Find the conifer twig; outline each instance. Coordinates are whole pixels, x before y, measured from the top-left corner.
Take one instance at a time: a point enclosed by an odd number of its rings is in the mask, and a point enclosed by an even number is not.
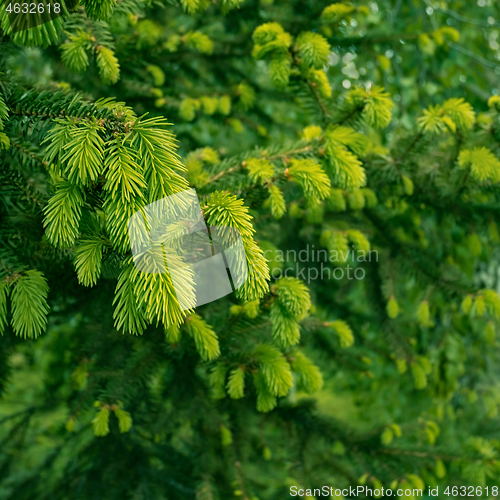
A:
[[[395,159],[395,163],[399,163],[403,160],[406,159],[407,156],[420,140],[423,136],[423,132],[421,131],[420,131],[406,149],[399,157]]]
[[[311,145],[296,149],[272,155],[266,156],[259,156],[259,158],[264,159],[270,160],[270,161],[278,159],[296,155],[310,151],[312,149]],[[234,166],[220,172],[215,175],[207,180],[205,185],[208,185],[216,181],[225,175],[241,170],[244,166],[242,161],[240,164]]]

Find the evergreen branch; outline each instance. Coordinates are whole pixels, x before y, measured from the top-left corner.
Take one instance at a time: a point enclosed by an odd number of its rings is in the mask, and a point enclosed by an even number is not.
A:
[[[263,160],[273,161],[314,151],[313,150],[312,146],[303,146],[305,147],[294,148],[277,153],[271,154],[265,154],[263,155],[261,150],[255,150],[255,151],[246,153],[245,157],[255,156],[256,157]],[[229,165],[236,163],[240,163],[221,171],[208,179],[206,182],[206,187],[224,176],[238,171],[244,168],[244,160],[241,162],[241,156],[229,158],[223,162]]]
[[[223,176],[239,170],[244,167],[241,165],[237,166],[231,167],[228,169],[220,172],[207,180],[207,184],[211,184],[219,179]]]
[[[112,99],[104,99],[94,102],[84,101],[82,94],[59,91],[55,92],[46,90],[38,92],[34,89],[26,89],[19,84],[15,84],[12,91],[7,100],[11,113],[18,116],[37,117],[54,119],[63,118],[71,118],[77,122],[90,122],[94,120],[113,127],[119,126],[128,132],[126,124],[131,118],[130,109],[121,103],[117,103]]]
[[[460,150],[464,139],[462,132],[458,128],[457,133],[455,148],[454,153],[450,161],[450,169],[454,168],[458,160],[460,154]]]
[[[322,118],[323,122],[327,122],[330,117],[330,114],[319,93],[315,82],[313,82],[308,79],[304,77],[303,80],[307,84],[309,88],[320,108],[322,114]],[[293,59],[297,67],[300,68],[300,63],[296,55],[293,53]]]
[[[33,194],[29,186],[20,182],[19,179],[13,176],[8,176],[8,186],[10,187],[15,186],[19,192],[24,194],[29,200],[40,208],[45,208],[46,203],[40,201],[39,196]]]
[[[49,287],[43,274],[35,270],[28,270],[15,280],[15,285],[12,292],[12,326],[16,334],[25,338],[36,338],[45,330],[49,308],[47,303],[47,299]]]
[[[343,125],[346,123],[357,114],[362,112],[364,108],[364,105],[360,105],[355,107],[338,121],[335,123],[338,125]]]
[[[15,147],[17,149],[23,154],[45,167],[49,166],[48,165],[48,161],[44,161],[43,157],[40,156],[26,148],[15,140],[11,140],[11,145]]]
[[[417,144],[421,139],[423,136],[423,131],[420,131],[415,137],[402,154],[394,160],[395,163],[399,163],[403,161]]]

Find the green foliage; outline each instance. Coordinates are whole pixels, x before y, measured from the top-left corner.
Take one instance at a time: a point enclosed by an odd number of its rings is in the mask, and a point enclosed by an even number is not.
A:
[[[75,34],[70,34],[68,43],[62,45],[62,61],[72,70],[76,72],[82,72],[89,66],[89,60],[87,52],[91,47],[91,35],[84,31],[80,31]]]
[[[327,200],[329,206],[333,211],[338,212],[345,211],[347,207],[345,198],[343,194],[342,190],[336,188],[332,188],[329,196]]]
[[[136,300],[132,278],[135,267],[131,261],[122,271],[119,276],[113,303],[115,307],[113,315],[115,328],[119,331],[135,334],[142,334],[146,326],[146,322],[143,316],[143,311],[139,308]]]
[[[405,193],[409,196],[411,196],[413,194],[414,190],[414,186],[413,182],[410,178],[406,176],[402,176],[403,185]]]
[[[331,232],[327,230],[323,235],[324,241],[325,239],[325,244],[328,248],[340,262],[344,262],[348,259],[349,253],[349,248],[347,235],[345,232],[335,231]]]
[[[484,147],[476,147],[471,150],[465,149],[460,152],[458,159],[458,164],[461,169],[470,169],[471,177],[479,182],[490,181],[495,183],[500,182],[500,162],[488,148]]]
[[[283,216],[286,211],[286,207],[285,202],[282,191],[275,185],[271,184],[269,187],[269,200],[271,208],[271,212],[274,218],[279,219]]]
[[[350,151],[341,145],[339,145],[334,141],[329,141],[325,149],[325,154],[327,161],[327,165],[333,176],[333,181],[336,187],[343,189],[347,189],[351,190],[360,188],[364,186],[366,182],[366,175],[361,163],[357,157]]]
[[[13,284],[10,294],[12,310],[12,318],[11,322],[14,332],[18,335],[25,338],[36,338],[46,329],[47,317],[49,310],[47,299],[49,288],[47,282],[43,274],[36,270],[29,270],[16,278]],[[3,310],[5,312],[6,291],[4,286]]]
[[[364,89],[360,87],[353,88],[347,95],[342,106],[342,112],[348,116],[356,112],[361,112],[360,116],[366,124],[375,128],[382,128],[388,125],[392,116],[391,111],[394,103],[390,100],[389,95],[382,87],[375,86],[368,89]]]
[[[357,230],[348,230],[347,235],[348,239],[352,242],[355,250],[366,253],[370,252],[370,244],[365,235],[361,231]]]
[[[310,69],[307,73],[307,77],[310,82],[312,87],[315,88],[321,97],[326,99],[331,98],[332,94],[332,90],[328,81],[328,79],[324,71],[320,70]]]
[[[303,138],[309,141],[315,139],[319,139],[322,135],[323,132],[321,127],[316,125],[312,125],[305,127],[302,132],[302,134]]]
[[[218,111],[223,115],[229,115],[231,111],[231,100],[229,96],[228,95],[224,95],[219,97],[218,104]]]
[[[319,69],[327,63],[327,59],[330,52],[330,46],[326,39],[321,35],[317,33],[307,32],[302,32],[297,38],[295,43],[297,48],[298,55],[302,62],[307,66]]]
[[[253,239],[254,230],[251,224],[251,217],[248,213],[248,209],[243,204],[242,200],[238,200],[236,196],[223,193],[216,192],[211,194],[204,209],[209,225],[214,226],[227,226],[237,228],[242,236],[248,268],[248,278],[242,287],[238,289],[237,294],[246,300],[254,300],[263,296],[268,288],[269,270],[263,255],[263,251],[258,246]]]
[[[254,353],[258,361],[259,369],[266,388],[271,395],[281,397],[286,396],[293,385],[293,378],[290,365],[277,348],[270,345],[263,344],[256,347]],[[261,388],[257,384],[257,391],[261,393]]]
[[[168,328],[181,322],[184,315],[179,309],[177,299],[170,277],[166,275],[162,275],[158,277],[154,274],[149,274],[144,277],[139,275],[134,269],[130,278],[135,284],[134,291],[137,303],[144,308],[144,315],[148,322],[152,323],[156,321],[156,324],[161,323]]]
[[[78,235],[78,231],[81,214],[81,210],[85,200],[83,191],[77,186],[67,181],[63,181],[56,184],[56,190],[54,195],[50,198],[45,211],[45,216],[44,225],[47,229],[47,237],[51,243],[57,246],[68,246],[73,245]]]
[[[364,135],[355,131],[353,128],[341,126],[334,126],[327,131],[325,137],[330,144],[337,146],[346,146],[352,150],[357,156],[364,156],[368,149],[370,144],[369,139]]]
[[[146,69],[147,69],[152,76],[154,80],[155,86],[160,87],[164,85],[166,77],[163,71],[159,66],[155,65],[148,65]]]
[[[330,180],[328,177],[318,164],[312,160],[302,160],[292,159],[290,165],[285,173],[289,179],[299,184],[302,188],[305,196],[308,201],[314,201],[326,199],[330,192]]]
[[[444,464],[442,460],[437,460],[436,463],[435,469],[435,473],[436,477],[441,479],[445,477],[446,475],[446,469]]]
[[[233,439],[231,431],[226,427],[222,425],[221,426],[220,428],[221,432],[221,442],[222,446],[228,446],[232,444],[233,443]]]
[[[234,399],[239,399],[244,397],[245,379],[245,371],[240,367],[231,371],[227,385],[227,391],[230,397]]]
[[[7,281],[3,280],[0,283],[0,334],[3,335],[7,321],[7,302],[9,291],[8,285]]]
[[[376,207],[378,203],[378,201],[376,193],[372,190],[368,188],[364,188],[360,191],[362,192],[365,199],[365,204],[367,208],[371,209]]]
[[[291,72],[292,61],[289,55],[287,54],[271,59],[269,66],[269,72],[270,78],[274,86],[282,90],[286,88],[289,83]]]
[[[4,130],[4,123],[6,119],[7,119],[9,115],[8,113],[8,109],[3,98],[2,94],[0,92],[0,130]]]
[[[63,31],[64,23],[62,17],[58,17],[42,24],[34,26],[29,29],[13,32],[13,28],[6,10],[8,4],[4,2],[0,7],[0,26],[5,33],[17,44],[29,47],[39,46],[44,47],[55,44],[58,42]]]
[[[94,435],[97,437],[103,437],[109,434],[109,420],[110,412],[108,407],[102,406],[97,413],[92,422],[94,430]]]
[[[117,59],[112,51],[104,46],[97,47],[97,63],[101,79],[105,84],[113,84],[117,82],[119,78],[120,74],[120,68]]]
[[[4,149],[5,150],[9,149],[11,144],[10,141],[10,140],[5,133],[1,132],[0,133],[0,149]]]
[[[257,298],[256,300],[249,301],[244,304],[243,309],[247,317],[251,318],[255,318],[259,315],[260,311],[260,302]]]
[[[465,130],[470,129],[473,125],[475,121],[475,113],[471,105],[462,98],[453,98],[443,102],[443,111],[451,118],[458,128]]]
[[[431,372],[432,368],[428,360],[422,356],[418,356],[415,361],[411,366],[412,375],[413,375],[415,389],[421,390],[427,387],[428,382],[427,377]]]
[[[364,100],[364,105],[362,115],[367,124],[376,128],[382,128],[387,126],[391,119],[391,111],[393,104],[389,98],[389,94],[380,87],[374,87],[368,91],[367,90]]]
[[[246,82],[242,82],[242,83],[238,85],[238,89],[239,100],[242,106],[245,110],[249,109],[253,106],[255,102],[256,96],[255,90]]]
[[[416,389],[424,389],[427,385],[427,378],[423,369],[420,364],[416,363],[411,365],[411,369],[414,380],[414,384]]]
[[[298,322],[306,316],[311,304],[308,290],[301,280],[293,278],[281,278],[274,286],[272,292],[276,294],[276,298],[271,307],[272,334],[275,340],[284,346],[293,345],[298,343],[300,339],[300,330]]]
[[[387,304],[387,314],[389,318],[394,319],[399,315],[399,306],[397,300],[393,297],[395,296],[391,296]]]
[[[255,44],[252,55],[257,59],[261,59],[271,54],[280,56],[279,55],[286,53],[292,42],[292,38],[289,33],[285,32],[281,25],[275,22],[271,22],[262,25],[255,29],[252,37]]]
[[[422,326],[428,326],[430,317],[429,306],[428,300],[424,300],[419,304],[416,315],[419,322]]]
[[[210,373],[209,378],[209,383],[212,389],[212,396],[216,399],[220,399],[224,398],[226,394],[225,389],[225,383],[227,371],[227,367],[223,364],[219,363],[214,365]]]
[[[186,319],[187,331],[193,338],[195,342],[196,348],[203,360],[211,360],[218,357],[220,353],[219,343],[216,335],[212,328],[198,315],[192,314]]]
[[[322,12],[321,17],[324,21],[329,22],[333,22],[337,21],[341,19],[355,10],[355,6],[351,5],[339,3],[334,3],[324,8]]]
[[[138,156],[141,160],[139,164],[141,168],[148,187],[148,201],[153,201],[178,192],[187,188],[187,183],[180,173],[186,170],[179,160],[175,150],[174,136],[164,128],[168,123],[164,118],[144,118],[135,120],[131,131],[130,146],[136,150]]]
[[[490,315],[496,319],[500,319],[500,298],[497,292],[493,290],[486,289],[481,291],[483,297],[485,302],[486,308]]]
[[[246,165],[245,165],[249,172],[249,176],[252,182],[256,184],[263,184],[271,180],[274,174],[274,170],[273,166],[270,162],[265,159],[250,158],[246,161]]]
[[[116,406],[114,409],[115,416],[117,417],[119,426],[120,433],[125,433],[129,431],[132,425],[132,419],[129,412],[123,410],[120,406]]]
[[[145,180],[142,174],[142,170],[137,161],[137,154],[124,143],[119,141],[110,141],[106,150],[106,159],[104,164],[106,176],[105,190],[110,193],[112,199],[118,200],[122,203],[129,202],[134,198],[142,198],[143,194],[143,190],[147,187]]]
[[[293,371],[298,375],[299,381],[299,387],[303,388],[306,392],[313,393],[321,389],[323,385],[323,377],[318,367],[299,350],[295,349],[291,355],[291,366]]]
[[[100,238],[94,238],[92,239],[79,240],[79,243],[75,249],[75,266],[79,282],[85,286],[92,286],[96,284],[101,272],[103,252],[106,243]]]
[[[337,320],[329,323],[327,326],[330,326],[338,337],[340,344],[341,348],[347,348],[353,345],[354,341],[354,337],[351,329],[347,323],[341,320]]]
[[[469,103],[465,102],[463,98],[454,98],[446,101],[441,106],[437,105],[431,106],[423,112],[423,116],[418,118],[417,122],[424,133],[431,134],[438,134],[446,130],[448,130],[454,133],[459,129],[468,130],[473,126],[476,118],[475,113],[472,107]]]
[[[388,427],[384,430],[384,431],[381,436],[381,440],[382,444],[386,446],[390,444],[392,442],[393,436],[392,430]]]
[[[358,482],[370,487],[415,488],[448,484],[494,484],[500,448],[493,437],[498,424],[498,330],[500,319],[498,236],[500,104],[497,83],[496,4],[469,5],[466,17],[455,3],[382,2],[362,4],[259,0],[80,1],[63,2],[64,16],[15,34],[3,2],[0,8],[0,379],[1,499],[66,498],[232,499],[265,500],[286,497],[291,485],[306,488],[326,484],[343,489]],[[172,285],[182,261],[165,242],[145,252],[143,259],[168,263],[145,274],[133,264],[128,225],[130,217],[146,205],[194,186],[206,225],[236,227],[243,238],[249,280],[228,296],[188,311],[180,311],[179,298],[193,298],[197,285],[188,273],[180,291]]]
[[[269,389],[266,383],[265,377],[261,372],[257,372],[254,376],[254,382],[257,392],[257,403],[256,407],[258,411],[263,412],[270,412],[276,407],[277,403],[277,398]]]
[[[212,54],[213,50],[213,42],[208,36],[203,33],[199,32],[188,32],[184,37],[186,45],[191,48],[195,49],[202,53],[208,54]]]
[[[65,153],[61,159],[66,165],[64,172],[70,182],[76,184],[87,185],[97,180],[101,168],[103,157],[104,143],[98,132],[103,129],[95,122],[90,122],[81,127],[74,126],[70,122],[66,125],[69,129],[70,142],[64,146]]]
[[[359,189],[352,192],[348,193],[347,198],[350,210],[362,210],[365,206],[365,199],[361,190],[360,191]]]
[[[86,13],[90,19],[99,20],[108,20],[112,13],[113,9],[116,4],[116,0],[104,0],[100,1],[96,0],[84,0],[85,10]]]
[[[196,500],[213,500],[217,498],[217,493],[213,484],[209,477],[205,477],[198,487],[196,491]]]
[[[184,9],[189,13],[194,14],[192,13],[200,12],[204,10],[208,7],[209,3],[207,0],[181,0],[181,4]]]

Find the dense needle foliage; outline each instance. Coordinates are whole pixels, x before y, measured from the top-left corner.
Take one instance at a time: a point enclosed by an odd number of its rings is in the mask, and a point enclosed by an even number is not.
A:
[[[290,486],[308,488],[356,486],[418,488],[439,485],[494,485],[500,473],[499,299],[500,127],[498,8],[491,0],[333,2],[313,0],[60,0],[65,14],[27,30],[13,31],[5,0],[0,8],[0,396],[0,499],[225,499],[266,500],[288,498]],[[190,188],[196,188],[207,226],[235,226],[243,237],[249,280],[235,293],[191,311],[181,311],[169,273],[145,275],[133,265],[127,223],[144,205]]]

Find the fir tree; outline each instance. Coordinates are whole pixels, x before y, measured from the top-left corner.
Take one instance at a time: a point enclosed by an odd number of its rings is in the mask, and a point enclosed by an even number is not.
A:
[[[368,486],[401,489],[454,484],[493,488],[500,469],[497,329],[500,324],[498,229],[500,166],[500,96],[493,84],[498,77],[497,6],[484,4],[465,13],[461,2],[359,2],[355,4],[307,1],[208,0],[61,0],[63,16],[17,31],[7,1],[0,5],[0,473],[0,499],[65,498],[140,499],[276,499],[289,495],[289,488]],[[133,264],[128,223],[130,217],[150,203],[195,187],[207,226],[231,226],[241,234],[248,273],[246,284],[227,297],[186,312],[180,308],[170,271],[145,275]]]

